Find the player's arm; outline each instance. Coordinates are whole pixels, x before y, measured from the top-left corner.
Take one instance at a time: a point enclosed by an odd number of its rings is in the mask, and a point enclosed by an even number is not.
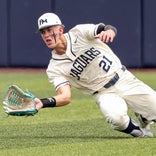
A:
[[[110,25],[105,25],[102,23],[100,23],[97,29],[96,33],[95,38],[98,38],[102,41],[108,43],[108,42],[112,42],[115,37],[117,33],[117,30],[114,26]]]
[[[57,93],[57,95],[52,97],[46,98],[41,99],[35,98],[36,106],[38,110],[42,108],[51,107],[57,107],[66,105],[70,103],[71,99],[71,89],[70,85],[66,84],[68,85],[60,86],[62,87],[58,88]]]

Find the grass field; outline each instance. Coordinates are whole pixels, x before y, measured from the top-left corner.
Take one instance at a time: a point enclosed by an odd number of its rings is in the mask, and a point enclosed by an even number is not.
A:
[[[152,130],[155,134],[154,138],[147,138],[137,139],[125,134],[112,130],[109,124],[107,124],[98,107],[90,96],[84,95],[75,89],[71,89],[73,93],[72,97],[72,101],[70,105],[64,107],[45,109],[40,110],[38,114],[32,117],[15,117],[10,116],[7,118],[3,118],[5,115],[1,104],[0,115],[1,113],[0,124],[0,156],[133,156],[152,156],[156,155],[156,126],[153,124]],[[35,96],[40,98],[44,97],[48,97],[55,94],[53,87],[49,83],[45,73],[20,73],[11,72],[7,73],[0,73],[0,99],[2,103],[5,90],[9,84],[18,84],[23,90],[29,89]],[[137,72],[135,75],[156,90],[156,72],[141,73]],[[129,115],[134,116],[130,110]]]

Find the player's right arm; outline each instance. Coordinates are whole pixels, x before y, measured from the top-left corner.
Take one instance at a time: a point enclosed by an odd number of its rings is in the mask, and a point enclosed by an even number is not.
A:
[[[56,100],[56,104],[55,106],[57,107],[66,105],[70,103],[71,99],[71,88],[69,84],[65,84],[67,85],[61,86],[61,87],[57,89],[57,94],[51,98],[54,98]],[[39,98],[35,98],[36,105],[37,109],[38,110],[42,108],[43,108],[43,104],[41,100]]]
[[[57,94],[56,96],[52,96],[56,99],[56,106],[61,106],[69,104],[71,101],[71,86],[68,84],[67,84],[63,86],[59,88],[58,87]]]

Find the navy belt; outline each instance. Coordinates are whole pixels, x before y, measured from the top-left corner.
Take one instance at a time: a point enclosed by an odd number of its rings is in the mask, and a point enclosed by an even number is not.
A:
[[[105,87],[106,89],[114,85],[119,79],[119,75],[116,73],[114,77],[107,83],[104,85],[104,89]],[[121,70],[124,72],[126,69],[126,67],[124,66],[122,66]]]
[[[106,89],[114,85],[119,79],[119,75],[116,73],[114,77],[107,83],[104,85],[104,89],[105,87]]]
[[[119,75],[116,73],[114,77],[107,83],[104,85],[104,88],[108,89],[110,87],[116,84],[116,83],[119,79]],[[126,69],[126,67],[124,66],[122,66],[121,70],[124,72]],[[97,94],[99,92],[97,91],[92,94]]]

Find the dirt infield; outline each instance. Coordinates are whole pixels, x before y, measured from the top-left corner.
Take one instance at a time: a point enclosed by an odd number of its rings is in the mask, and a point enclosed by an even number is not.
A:
[[[146,73],[151,72],[156,72],[156,68],[128,68],[129,71],[134,72],[148,72]]]
[[[26,67],[21,68],[17,67],[18,68],[11,68],[5,67],[7,68],[3,67],[4,68],[0,67],[0,73],[46,73],[46,68],[24,68]],[[156,68],[128,68],[128,70],[130,70],[132,72],[156,72]]]

